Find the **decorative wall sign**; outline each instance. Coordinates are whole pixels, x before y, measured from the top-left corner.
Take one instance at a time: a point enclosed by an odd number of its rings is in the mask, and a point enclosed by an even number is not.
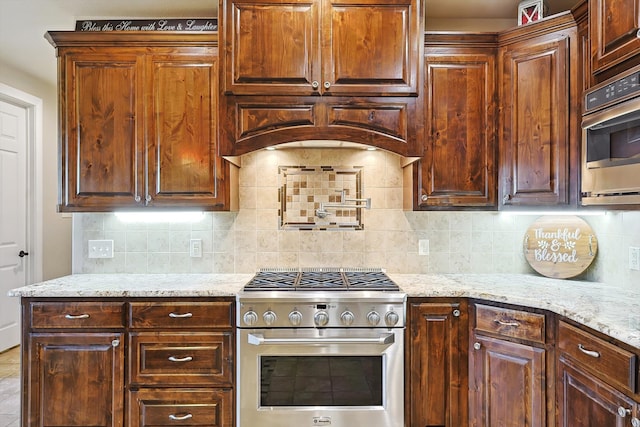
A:
[[[545,276],[555,278],[568,278],[577,276],[587,269],[597,254],[597,239],[591,227],[581,218],[574,216],[544,216],[537,219],[528,229],[524,238],[524,251],[526,259],[534,270]]]
[[[212,32],[218,30],[218,23],[216,18],[204,18],[172,19],[161,18],[155,19],[133,20],[129,19],[107,20],[80,20],[76,21],[75,31],[84,32],[106,32],[129,31],[157,31],[190,32]]]
[[[518,8],[518,26],[525,25],[543,18],[547,11],[547,8],[543,0],[525,0],[520,2]]]

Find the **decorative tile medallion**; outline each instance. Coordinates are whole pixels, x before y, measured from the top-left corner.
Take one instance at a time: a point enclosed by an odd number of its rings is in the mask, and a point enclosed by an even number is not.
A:
[[[361,207],[353,206],[332,206],[336,205],[348,205],[347,199],[362,199],[362,174],[363,168],[359,166],[279,166],[279,224],[281,229],[313,229],[317,230],[350,228],[359,230],[363,229]],[[323,207],[324,212],[317,213]]]

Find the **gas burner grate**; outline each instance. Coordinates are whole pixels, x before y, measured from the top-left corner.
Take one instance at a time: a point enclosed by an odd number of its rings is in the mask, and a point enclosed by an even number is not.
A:
[[[349,289],[356,290],[387,290],[396,291],[400,289],[383,271],[345,271],[344,273]]]
[[[261,270],[245,285],[244,290],[265,290],[269,289],[276,290],[294,290],[298,279],[299,273],[297,270]]]
[[[300,278],[297,287],[300,290],[329,290],[340,289],[345,290],[347,289],[347,285],[340,270],[328,270],[305,270],[301,271]]]
[[[320,290],[355,290],[399,291],[399,287],[390,279],[382,269],[356,268],[351,269],[339,268],[307,268],[299,270],[293,269],[264,269],[259,270],[243,290],[285,290],[289,291]]]

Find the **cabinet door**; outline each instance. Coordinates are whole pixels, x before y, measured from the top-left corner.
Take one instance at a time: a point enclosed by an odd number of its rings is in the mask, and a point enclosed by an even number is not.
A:
[[[224,205],[226,193],[222,184],[225,177],[221,158],[217,154],[217,52],[212,49],[204,49],[196,55],[181,55],[179,51],[168,55],[152,55],[149,60],[149,79],[151,98],[148,131],[147,153],[148,159],[147,204],[155,206],[168,205],[174,206],[187,205],[191,207],[198,206]]]
[[[420,208],[469,206],[482,207],[496,206],[496,177],[495,162],[497,143],[495,128],[495,54],[490,51],[486,54],[463,51],[438,54],[427,51],[425,55],[426,140],[424,156],[420,163],[419,196],[417,202]]]
[[[61,93],[60,113],[61,127],[60,131],[61,185],[59,207],[60,211],[136,206],[143,193],[143,173],[141,153],[143,112],[141,107],[143,99],[139,83],[142,78],[137,55],[116,54],[110,51],[99,54],[70,54],[61,56]]]
[[[640,28],[640,0],[589,0],[589,16],[592,58],[592,72],[596,74],[622,62],[640,52],[640,39],[638,35]]]
[[[569,37],[567,31],[554,34],[515,44],[501,49],[501,89],[500,100],[502,107],[500,145],[499,196],[502,206],[542,206],[567,205],[571,202],[570,191],[577,192],[570,183],[570,172],[570,156],[571,138],[577,138],[576,124],[578,119],[577,112],[569,109],[573,102],[568,72],[573,69],[570,53],[577,55],[575,37]],[[570,110],[575,117],[569,115]]]
[[[545,350],[543,349],[517,343],[475,335],[473,341],[473,350],[471,350],[470,359],[470,425],[474,427],[508,426],[531,427],[546,427],[545,386]]]
[[[337,95],[412,95],[418,93],[419,72],[422,55],[422,36],[423,29],[419,0],[323,0],[322,17],[322,90]]]
[[[23,426],[112,427],[123,426],[124,384],[124,342],[122,333],[52,333],[50,334],[32,334],[29,338],[27,353],[28,373],[25,377],[25,396],[29,396],[24,408],[23,419]]]
[[[238,95],[256,94],[273,95],[299,94],[304,95],[317,95],[321,79],[319,33],[319,5],[317,0],[226,0],[221,2],[220,16],[225,24],[221,35],[222,79],[224,85],[223,92]]]
[[[633,410],[635,404],[632,399],[625,396],[594,377],[574,367],[561,356],[559,367],[560,380],[558,384],[558,426],[563,427],[631,427],[631,416],[626,414],[626,410]]]
[[[406,341],[409,346],[409,371],[407,375],[407,393],[411,426],[436,426],[457,427],[466,425],[467,419],[467,321],[468,317],[466,303],[413,303],[410,307],[410,339]]]

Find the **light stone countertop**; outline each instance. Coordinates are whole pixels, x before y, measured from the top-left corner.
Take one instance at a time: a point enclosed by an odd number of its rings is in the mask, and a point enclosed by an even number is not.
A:
[[[552,279],[535,275],[515,274],[393,274],[388,275],[409,297],[467,297],[549,310],[640,349],[640,288],[636,291],[616,287],[612,285],[594,282]],[[78,274],[63,277],[11,290],[7,295],[15,297],[59,297],[63,298],[94,297],[222,297],[235,296],[251,278],[253,274]]]

